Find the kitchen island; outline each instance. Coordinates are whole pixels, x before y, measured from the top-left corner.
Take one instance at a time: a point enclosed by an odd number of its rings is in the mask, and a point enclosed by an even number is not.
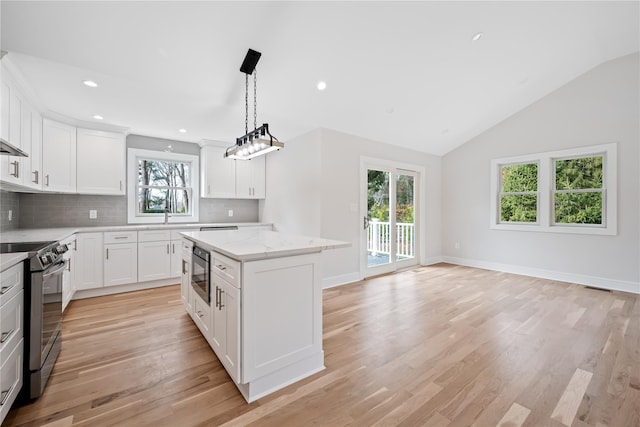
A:
[[[182,299],[186,309],[247,401],[251,402],[324,369],[324,353],[322,347],[322,296],[321,251],[349,247],[351,243],[261,230],[236,230],[232,231],[215,231],[183,232],[183,255]],[[206,272],[203,266],[207,261],[209,266]],[[208,260],[201,259],[203,252]]]

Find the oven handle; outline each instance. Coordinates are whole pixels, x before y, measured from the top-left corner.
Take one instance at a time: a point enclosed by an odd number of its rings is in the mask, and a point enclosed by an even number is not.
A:
[[[59,264],[61,266],[60,267],[55,269],[55,270],[47,272],[48,273],[43,273],[43,278],[49,277],[51,276],[59,273],[66,269],[66,268],[68,261],[69,260],[64,260],[63,262]]]

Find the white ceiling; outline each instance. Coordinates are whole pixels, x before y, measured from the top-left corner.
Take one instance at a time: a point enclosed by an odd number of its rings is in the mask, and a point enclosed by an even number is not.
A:
[[[46,110],[78,120],[92,122],[94,113],[102,115],[105,123],[128,128],[131,133],[195,142],[206,139],[232,142],[244,132],[244,75],[238,70],[248,47],[263,52],[258,67],[258,124],[269,122],[272,133],[283,142],[315,128],[325,127],[438,155],[448,152],[588,70],[604,62],[639,50],[639,2],[178,2],[38,2],[1,1],[1,45]],[[99,82],[94,90],[81,84],[86,78]],[[315,89],[319,79],[328,82],[324,93]],[[478,42],[470,40],[478,31],[485,34]],[[178,128],[188,129],[186,134],[177,133]]]

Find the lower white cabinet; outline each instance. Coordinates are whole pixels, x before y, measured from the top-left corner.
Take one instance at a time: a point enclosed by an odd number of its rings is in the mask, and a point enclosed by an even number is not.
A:
[[[0,295],[0,389],[2,393],[0,400],[0,424],[4,420],[22,387],[23,381],[23,360],[24,354],[23,350],[24,286],[24,267],[22,261],[0,273],[0,283],[2,291]]]
[[[154,280],[165,279],[171,277],[171,245],[170,241],[159,241],[155,242],[138,242],[138,282]]]
[[[76,281],[76,255],[77,251],[75,250],[77,241],[76,235],[75,234],[59,242],[68,246],[68,251],[64,253],[63,257],[67,262],[67,266],[65,271],[63,271],[62,280],[62,310],[64,311],[71,300],[75,291]]]
[[[240,383],[240,331],[239,327],[240,323],[240,293],[239,289],[217,276],[212,274],[211,279],[211,293],[213,316],[212,337],[211,342],[213,349],[231,377],[236,383]]]
[[[114,244],[104,244],[104,286],[110,286],[133,283],[137,281],[138,274],[137,243],[114,243]]]
[[[186,239],[181,240],[181,248],[182,258],[181,263],[182,267],[181,274],[181,299],[186,310],[191,316],[193,313],[193,304],[191,294],[191,260],[193,243]]]
[[[182,240],[171,240],[170,243],[171,252],[170,257],[170,267],[171,271],[169,276],[173,278],[181,277],[182,273],[183,250],[182,249]]]
[[[75,271],[74,281],[76,290],[92,289],[102,287],[104,282],[103,279],[103,232],[95,232],[93,233],[79,233],[76,238],[75,247],[75,266],[71,266]]]
[[[193,300],[193,310],[192,317],[195,323],[207,341],[211,344],[212,338],[211,330],[212,322],[212,313],[211,306],[196,294]]]

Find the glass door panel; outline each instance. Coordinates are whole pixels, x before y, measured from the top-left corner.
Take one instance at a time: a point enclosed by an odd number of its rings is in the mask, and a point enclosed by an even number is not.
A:
[[[396,176],[395,218],[396,240],[396,259],[398,262],[415,258],[415,174],[410,172],[404,173],[399,172]]]
[[[391,211],[390,206],[391,199],[390,194],[390,172],[371,169],[367,169],[367,221],[368,225],[367,230],[367,267],[375,267],[391,263],[392,246],[392,231],[390,219],[390,215]]]

